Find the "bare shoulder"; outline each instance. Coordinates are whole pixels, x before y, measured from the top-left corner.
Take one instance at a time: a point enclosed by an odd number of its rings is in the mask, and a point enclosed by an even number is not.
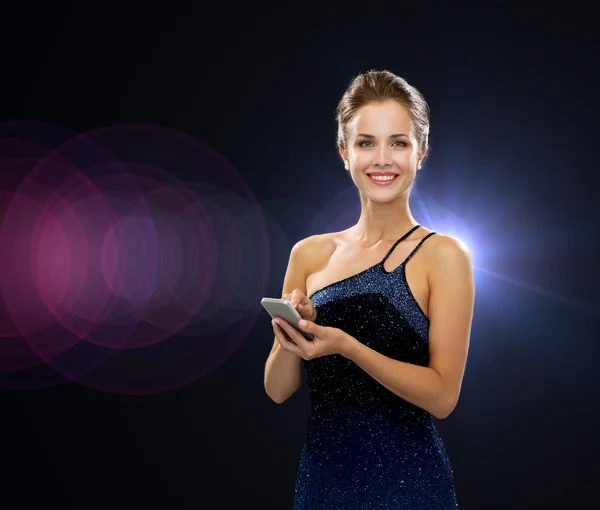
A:
[[[325,233],[321,234],[315,234],[307,237],[297,242],[292,249],[292,253],[302,266],[306,275],[310,274],[313,270],[321,264],[323,257],[329,257],[336,247],[335,238],[336,233]]]
[[[441,233],[436,233],[436,235],[431,238],[431,250],[429,251],[439,256],[449,255],[454,256],[469,255],[470,252],[468,246],[461,240],[455,237]]]
[[[428,242],[429,248],[426,252],[427,264],[429,271],[430,278],[448,272],[463,272],[468,275],[472,270],[472,262],[471,253],[467,245],[461,240],[452,236],[440,233],[436,233]]]
[[[322,247],[326,244],[333,241],[332,240],[333,233],[325,233],[321,234],[317,234],[311,235],[296,242],[294,248],[299,250],[306,251],[312,251],[316,248]]]

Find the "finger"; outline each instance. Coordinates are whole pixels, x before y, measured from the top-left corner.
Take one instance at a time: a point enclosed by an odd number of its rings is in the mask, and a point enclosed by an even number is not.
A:
[[[304,292],[300,289],[297,288],[293,290],[292,294],[292,298],[291,298],[294,305],[296,305],[303,302],[303,300],[305,296]]]
[[[287,299],[291,303],[294,308],[297,308],[297,305],[299,301],[298,297],[293,293],[291,294],[286,294],[283,299]]]
[[[295,294],[297,295],[293,295],[291,301],[295,308],[299,308],[298,307],[301,303],[301,295]]]
[[[289,340],[287,336],[285,331],[273,320],[273,325],[275,333],[277,339],[285,350],[295,354],[302,357],[304,354],[297,344]]]
[[[290,341],[282,330],[276,326],[274,326],[275,335],[277,340],[283,349],[287,351],[292,351],[292,349],[298,347],[294,343]]]
[[[300,321],[299,320],[298,325],[300,329],[310,334],[312,338],[319,337],[323,335],[323,326],[318,325],[313,321],[304,319]]]
[[[277,317],[271,320],[271,322],[276,336],[278,335],[283,336],[286,341],[288,342],[293,341],[282,327],[280,323],[284,320],[279,317]],[[278,321],[280,322],[279,324]]]
[[[310,315],[314,315],[316,311],[312,302],[309,298],[305,296],[302,300],[301,304],[302,308],[305,312],[306,313]]]
[[[275,336],[280,343],[285,344],[293,343],[286,333],[280,326],[276,324],[274,320],[273,319],[272,323]]]
[[[305,352],[309,352],[306,350],[312,348],[310,339],[308,340],[298,331],[290,324],[285,320],[277,319],[280,321],[280,325],[282,329],[296,345],[297,345]]]

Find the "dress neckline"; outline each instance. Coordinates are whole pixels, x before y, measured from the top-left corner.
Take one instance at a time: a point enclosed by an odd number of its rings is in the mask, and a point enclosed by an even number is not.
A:
[[[313,292],[308,298],[311,299],[315,295],[334,285],[336,285],[361,275],[380,266],[384,274],[390,274],[397,271],[404,266],[412,254],[411,254],[399,265],[390,271],[387,271],[383,265],[396,246],[421,226],[418,224],[414,226],[395,242],[381,261],[357,273],[331,283]]]
[[[325,290],[334,285],[339,284],[348,280],[359,276],[379,266],[381,266],[382,271],[386,274],[390,274],[395,272],[403,266],[404,266],[405,262],[403,262],[397,267],[390,271],[386,271],[383,266],[383,262],[381,261],[355,274],[349,276],[337,281],[331,283],[313,292],[309,297],[310,300],[314,295],[321,292]]]

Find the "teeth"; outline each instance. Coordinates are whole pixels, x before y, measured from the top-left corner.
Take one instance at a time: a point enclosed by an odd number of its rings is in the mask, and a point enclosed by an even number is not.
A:
[[[370,178],[371,178],[378,181],[387,181],[391,180],[396,177],[392,175],[390,176],[375,176],[371,175]]]

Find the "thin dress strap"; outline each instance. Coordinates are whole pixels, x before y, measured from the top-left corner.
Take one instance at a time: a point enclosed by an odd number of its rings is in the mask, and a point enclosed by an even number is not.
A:
[[[423,238],[414,249],[408,256],[404,261],[402,264],[405,265],[416,252],[425,241],[428,238],[435,234],[437,232],[431,232]]]
[[[383,265],[396,246],[402,241],[405,239],[417,229],[420,228],[420,225],[416,225],[407,232],[399,239],[394,243],[386,255],[380,263],[382,265]]]

